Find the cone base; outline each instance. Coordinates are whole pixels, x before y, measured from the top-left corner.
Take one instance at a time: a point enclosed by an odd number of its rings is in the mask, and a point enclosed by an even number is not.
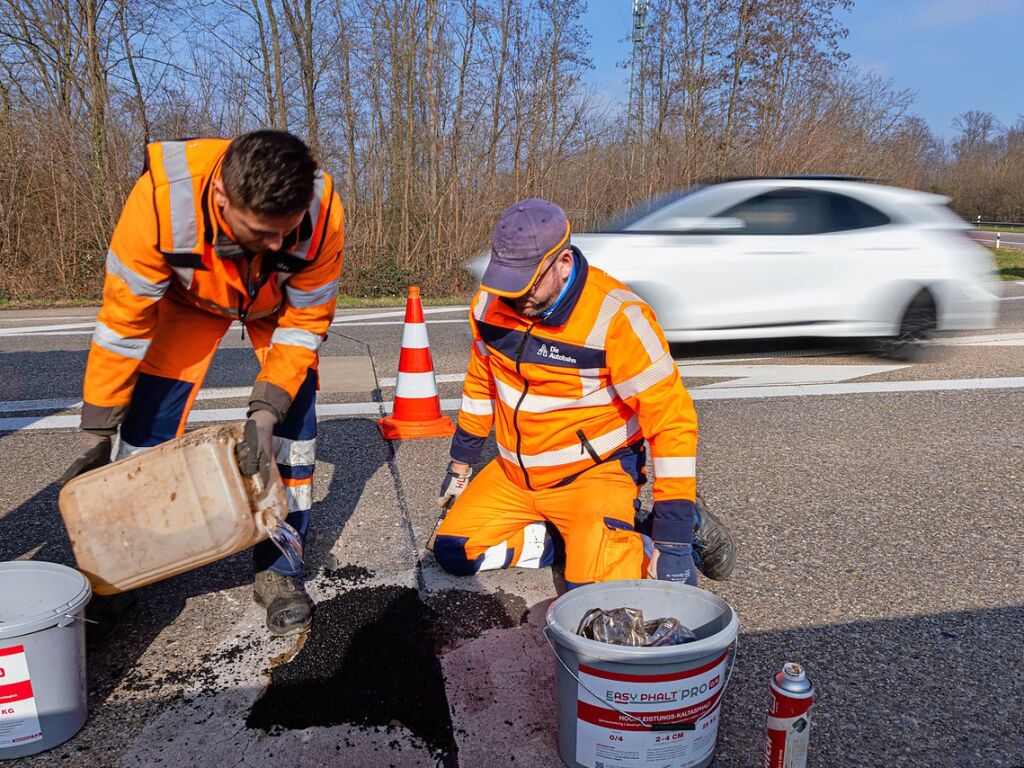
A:
[[[393,417],[380,418],[377,423],[384,438],[389,440],[440,437],[447,437],[454,434],[455,428],[450,418],[443,415],[434,419],[423,421],[398,420]]]

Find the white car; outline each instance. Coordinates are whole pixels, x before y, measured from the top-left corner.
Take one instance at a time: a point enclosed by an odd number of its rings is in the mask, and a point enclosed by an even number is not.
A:
[[[908,355],[934,330],[991,328],[996,312],[994,263],[988,251],[968,238],[969,226],[948,208],[948,197],[834,177],[778,177],[737,180],[697,188],[653,203],[626,216],[602,232],[573,234],[572,241],[592,263],[624,282],[653,307],[670,342],[685,342],[792,337],[860,337],[885,339],[885,350],[896,356]],[[467,267],[479,278],[490,254],[475,257]]]

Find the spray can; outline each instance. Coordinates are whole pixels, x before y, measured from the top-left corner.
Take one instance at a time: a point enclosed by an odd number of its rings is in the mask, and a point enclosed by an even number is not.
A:
[[[786,662],[770,683],[771,703],[767,718],[767,735],[763,766],[767,768],[806,768],[811,718],[810,712],[814,699],[814,688],[801,665],[793,662]]]

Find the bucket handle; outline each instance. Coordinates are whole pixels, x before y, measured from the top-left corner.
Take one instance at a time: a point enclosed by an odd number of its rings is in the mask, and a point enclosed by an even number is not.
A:
[[[606,704],[621,715],[652,731],[692,731],[696,729],[696,721],[674,723],[648,723],[620,708],[608,700]],[[542,630],[544,637],[559,663],[572,678],[599,702],[601,698],[588,686],[567,666],[558,653],[549,635],[549,628],[545,626]],[[719,701],[723,697],[730,683],[735,664],[738,648],[738,635],[731,644],[732,651],[729,667],[724,685],[719,695]]]

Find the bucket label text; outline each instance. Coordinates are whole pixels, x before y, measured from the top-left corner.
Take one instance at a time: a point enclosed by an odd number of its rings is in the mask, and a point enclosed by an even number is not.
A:
[[[42,739],[40,724],[26,657],[23,645],[0,647],[0,749],[17,747]]]
[[[719,710],[725,672],[729,655],[727,651],[692,669],[679,671],[668,665],[666,672],[646,675],[604,670],[581,663],[579,667],[579,685],[577,689],[577,716],[576,761],[589,768],[689,768],[705,760],[713,753],[717,737]],[[652,730],[616,710],[621,710],[649,725],[694,724],[694,730]],[[618,668],[628,670],[626,664]]]

